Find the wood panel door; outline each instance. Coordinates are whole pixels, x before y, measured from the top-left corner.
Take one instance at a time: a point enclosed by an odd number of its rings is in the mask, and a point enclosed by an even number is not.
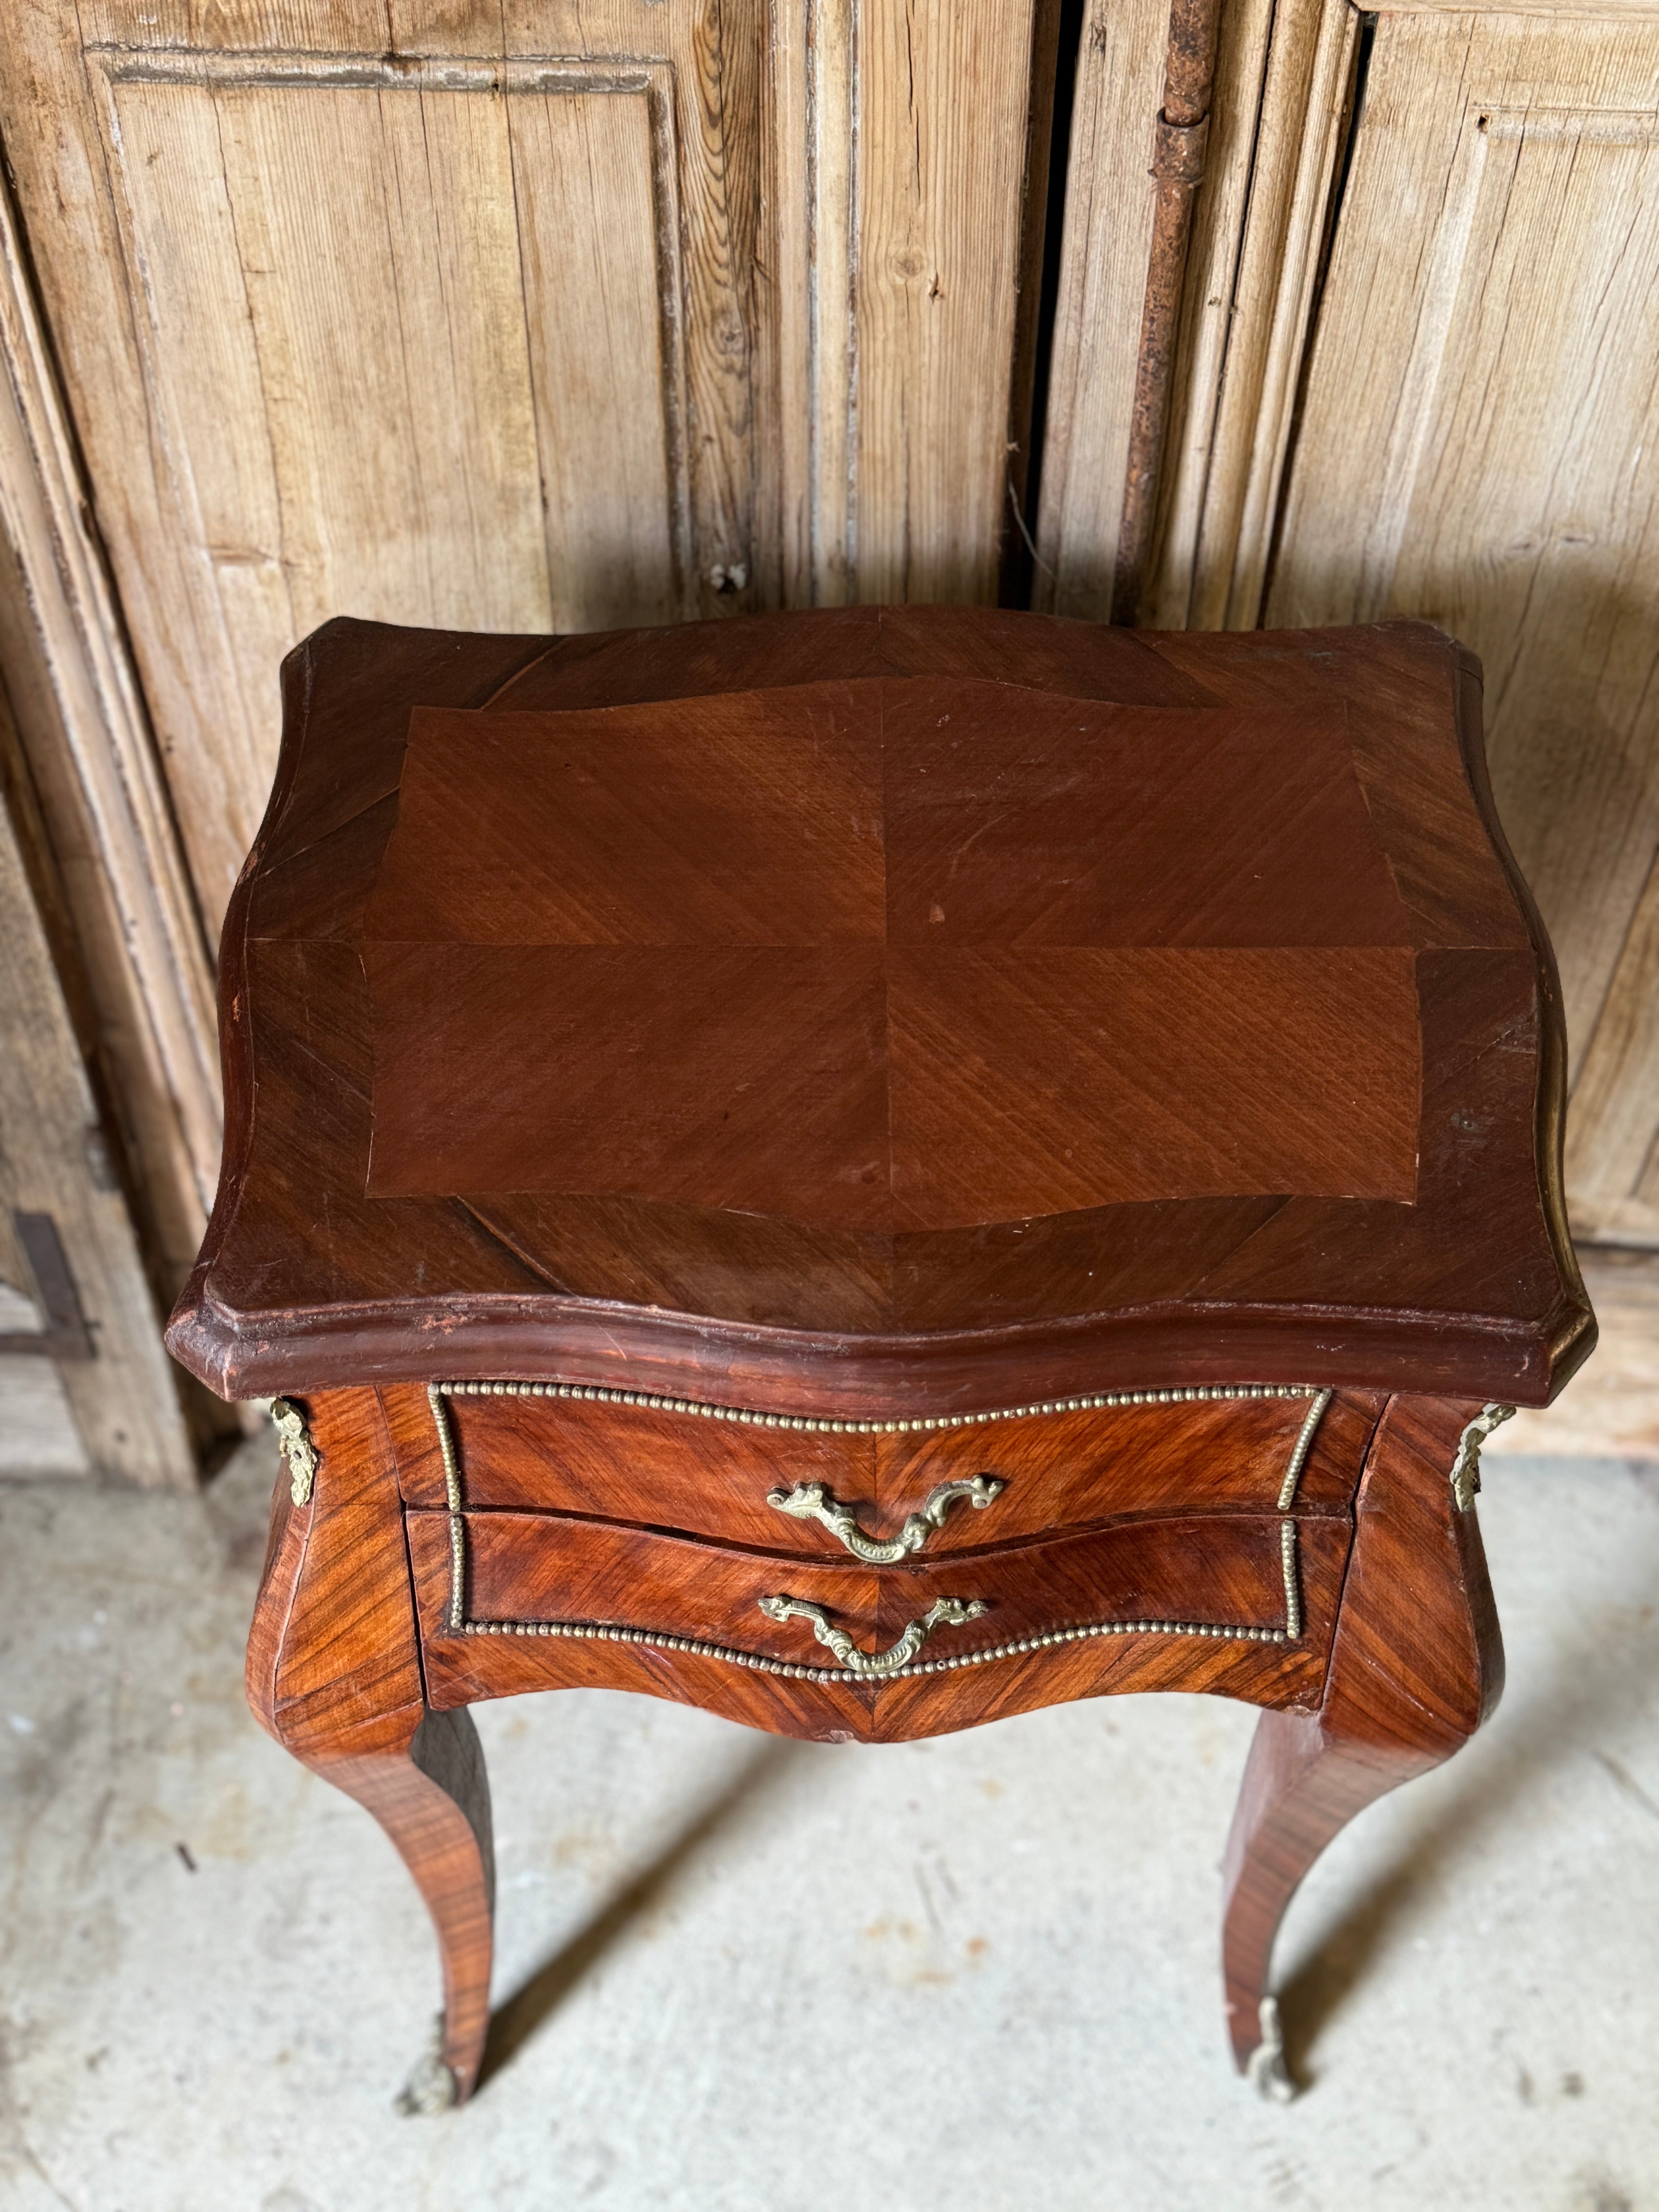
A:
[[[1031,58],[1054,14],[1028,0],[514,0],[507,8],[447,0],[94,0],[78,9],[26,6],[0,72],[0,118],[43,300],[198,897],[213,930],[256,823],[275,756],[276,661],[295,639],[335,613],[477,630],[590,629],[811,599],[995,597],[1017,391],[1030,143],[1043,143]]]
[[[298,636],[336,613],[491,630],[585,629],[788,605],[994,599],[1024,474],[1058,0],[19,0],[0,46],[0,659],[66,884],[157,1278],[181,1284],[218,1172],[210,945],[263,806],[276,750],[276,662]]]
[[[1659,1243],[1659,20],[1426,12],[1383,15],[1377,22],[1311,357],[1265,614],[1274,625],[1425,616],[1469,641],[1486,663],[1488,742],[1495,792],[1506,830],[1544,911],[1560,961],[1575,1088],[1569,1127],[1569,1198],[1580,1233]]]
[[[1659,1247],[1659,552],[1654,514],[1659,331],[1659,9],[1485,11],[1413,4],[1363,17],[1346,0],[1229,0],[1223,11],[1204,184],[1196,201],[1160,488],[1158,544],[1139,616],[1155,628],[1231,628],[1425,617],[1470,641],[1486,661],[1488,744],[1500,811],[1559,949],[1573,1060],[1567,1182],[1581,1237]],[[1103,339],[1139,296],[1152,198],[1144,163],[1155,79],[1152,0],[1129,0],[1083,43],[1042,478],[1036,599],[1060,611],[1105,618],[1124,491],[1133,367]]]

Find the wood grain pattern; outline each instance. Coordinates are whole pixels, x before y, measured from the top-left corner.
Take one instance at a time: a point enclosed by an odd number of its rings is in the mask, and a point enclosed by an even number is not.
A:
[[[1326,211],[1341,160],[1359,16],[1346,0],[1239,0],[1224,8],[1179,325],[1154,563],[1134,617],[1158,627],[1250,626],[1256,621],[1315,291]],[[1132,479],[1129,423],[1138,363],[1127,334],[1139,329],[1153,245],[1150,167],[1160,113],[1165,12],[1140,5],[1103,11],[1091,19],[1079,63],[1048,398],[1033,605],[1096,620],[1111,615],[1120,524]]]
[[[768,10],[766,149],[775,210],[768,266],[757,274],[758,345],[776,362],[776,416],[758,456],[763,509],[777,520],[757,536],[772,605],[993,599],[1010,521],[1009,491],[1023,484],[1032,361],[1025,343],[1041,253],[1056,9],[1046,0],[951,5],[891,0],[809,0]]]
[[[1656,442],[1651,365],[1659,340],[1649,267],[1659,246],[1659,145],[1651,100],[1659,33],[1651,22],[1434,13],[1382,18],[1319,326],[1268,611],[1274,622],[1427,616],[1468,639],[1486,662],[1493,782],[1501,814],[1559,948],[1570,1051],[1583,1097],[1573,1138],[1574,1189],[1591,1233],[1658,1237],[1647,1182],[1655,1121],[1650,1084],[1653,932],[1645,920],[1659,838],[1654,765],[1652,471]]]
[[[1304,720],[1291,758],[1275,717],[1127,708],[931,679],[827,685],[562,716],[418,712],[412,719],[397,821],[362,926],[376,1062],[372,1194],[588,1193],[887,1229],[941,1230],[1136,1200],[1295,1192],[1413,1200],[1420,1085],[1414,969],[1407,920],[1371,828],[1340,720]]]
[[[1317,285],[1328,208],[1343,160],[1360,18],[1346,0],[1290,0],[1290,4],[1224,10],[1211,146],[1194,218],[1158,548],[1141,618],[1156,627],[1249,629],[1259,621]]]
[[[817,1482],[856,1513],[866,1534],[887,1538],[943,1483],[988,1474],[1006,1486],[992,1508],[957,1508],[927,1541],[928,1556],[1034,1535],[1106,1516],[1186,1507],[1267,1509],[1275,1504],[1310,1402],[1306,1397],[1234,1400],[1030,1415],[915,1436],[804,1433],[605,1402],[552,1398],[456,1395],[444,1401],[465,1502],[470,1508],[544,1510],[684,1530],[749,1547],[844,1559],[839,1540],[819,1523],[783,1516],[766,1503],[769,1491]],[[1325,1409],[1295,1494],[1310,1509],[1344,1507],[1350,1498],[1379,1401],[1363,1394],[1342,1394]],[[445,1469],[426,1392],[406,1385],[381,1392],[405,1501],[433,1510],[446,1504]]]
[[[645,21],[624,0],[514,11],[433,4],[407,9],[390,46],[384,7],[247,4],[215,10],[111,0],[67,18],[27,9],[15,69],[0,74],[8,143],[40,149],[18,185],[53,328],[201,903],[216,921],[252,833],[276,744],[274,664],[297,636],[342,607],[399,618],[529,629],[646,620],[739,605],[753,561],[750,267],[759,203],[759,4],[716,12],[679,0]],[[43,111],[55,118],[50,134],[19,121]]]
[[[1586,1287],[1595,1306],[1599,1332],[1597,1356],[1569,1397],[1548,1415],[1524,1412],[1497,1432],[1491,1444],[1502,1453],[1637,1461],[1659,1459],[1659,1254],[1636,1249],[1586,1249],[1583,1255]]]
[[[95,1054],[121,1107],[121,1128],[149,1257],[169,1292],[185,1279],[211,1200],[222,1138],[210,967],[181,844],[76,456],[74,432],[53,371],[52,338],[41,323],[10,197],[0,194],[0,650],[8,701],[27,757],[96,1021]]]
[[[374,1814],[404,1860],[430,1911],[440,1946],[445,1996],[441,2056],[464,2098],[475,2081],[488,2021],[494,1878],[489,1790],[476,1732],[465,1712],[432,1712],[425,1704],[402,1522],[391,1456],[374,1392],[349,1391],[319,1395],[304,1407],[320,1461],[310,1503],[294,1506],[285,1471],[274,1494],[270,1540],[247,1653],[247,1693],[257,1718],[285,1749]]]
[[[1080,45],[1073,95],[1064,228],[1049,375],[1031,604],[1042,611],[1104,622],[1110,612],[1154,205],[1151,165],[1163,86],[1170,15],[1167,0],[1130,0],[1130,3],[1095,11]]]
[[[884,1650],[941,1595],[987,1597],[992,1610],[964,1628],[939,1628],[923,1660],[1100,1619],[1184,1619],[1273,1629],[1285,1620],[1278,1516],[1216,1513],[1121,1524],[1037,1545],[958,1554],[947,1560],[885,1569],[729,1550],[662,1534],[540,1516],[497,1513],[468,1516],[470,1608],[477,1620],[597,1621],[688,1637],[810,1668],[836,1663],[799,1618],[775,1624],[757,1608],[760,1596],[783,1593],[821,1606],[868,1651]],[[1319,1694],[1351,1533],[1346,1515],[1303,1515],[1297,1523],[1305,1633],[1297,1644],[1147,1633],[1102,1638],[898,1681],[803,1681],[759,1674],[707,1656],[586,1639],[448,1633],[449,1544],[447,1516],[417,1510],[407,1516],[430,1697],[440,1706],[577,1683],[649,1690],[786,1735],[887,1741],[941,1733],[1056,1701],[1150,1687],[1208,1691],[1262,1703],[1309,1705]]]
[[[781,1592],[823,1607],[871,1656],[881,1652],[943,1597],[982,1601],[988,1611],[964,1628],[940,1628],[925,1658],[947,1657],[1097,1620],[1160,1620],[1273,1631],[1286,1625],[1279,1515],[1214,1511],[1133,1519],[1030,1544],[1000,1544],[874,1569],[851,1559],[739,1551],[658,1531],[505,1511],[466,1515],[468,1618],[479,1621],[589,1621],[690,1637],[792,1664],[834,1665],[799,1618],[775,1623],[759,1610],[759,1598]],[[413,1512],[408,1534],[427,1636],[439,1632],[430,1599],[440,1581],[448,1589],[448,1516]],[[1347,1542],[1346,1516],[1300,1517],[1305,1583],[1328,1596],[1338,1584]],[[1316,1644],[1322,1632],[1309,1612],[1310,1635]]]
[[[1456,1438],[1474,1406],[1395,1400],[1387,1409],[1368,1459],[1357,1506],[1354,1544],[1324,1696],[1317,1714],[1266,1713],[1258,1725],[1228,1846],[1224,1874],[1224,1960],[1231,2035],[1237,2063],[1244,2069],[1261,2039],[1259,2003],[1267,1990],[1273,1940],[1287,1903],[1314,1859],[1346,1822],[1377,1796],[1453,1754],[1495,1705],[1503,1684],[1503,1652],[1474,1512],[1456,1511],[1446,1478]]]
[[[1007,511],[1007,447],[1019,281],[1035,0],[859,0],[858,19],[856,257],[851,312],[857,377],[850,456],[856,470],[849,567],[857,597],[872,602],[994,600]]]
[[[95,1471],[151,1487],[188,1486],[194,1479],[193,1455],[173,1371],[160,1347],[157,1311],[130,1214],[112,1169],[101,1120],[12,819],[9,751],[3,698],[0,698],[0,1006],[4,1014],[4,1049],[0,1051],[0,1277],[28,1297],[37,1287],[13,1249],[13,1211],[51,1217],[91,1340],[91,1358],[62,1360],[57,1370],[85,1456],[76,1472]],[[0,1386],[0,1418],[11,1426],[15,1370],[42,1362],[5,1360]],[[13,1436],[8,1457],[15,1474],[31,1473]],[[60,1443],[57,1472],[73,1462]]]
[[[1272,1506],[1279,1494],[1310,1401],[1273,1399],[1040,1415],[917,1437],[880,1436],[875,1439],[875,1494],[884,1526],[890,1527],[919,1506],[936,1484],[983,1473],[1009,1486],[991,1509],[956,1512],[929,1543],[930,1554],[1040,1532],[1110,1513]],[[1373,1395],[1350,1392],[1334,1397],[1323,1413],[1294,1492],[1297,1506],[1309,1510],[1346,1510],[1380,1403]]]
[[[848,1503],[874,1501],[874,1440],[871,1436],[792,1433],[603,1402],[457,1396],[446,1400],[446,1413],[467,1505],[614,1517],[777,1549],[838,1552],[832,1538],[817,1547],[800,1523],[780,1516],[764,1501],[770,1488],[819,1481]],[[380,1393],[395,1444],[401,1492],[410,1504],[441,1510],[446,1500],[445,1471],[427,1392],[417,1386],[393,1387]]]
[[[1525,1402],[1547,1397],[1587,1346],[1588,1321],[1558,1208],[1559,1039],[1547,957],[1492,830],[1478,751],[1478,689],[1454,647],[1425,630],[1139,641],[1033,617],[865,616],[846,611],[538,646],[334,625],[290,665],[291,740],[265,831],[226,940],[227,1054],[237,1109],[222,1207],[172,1340],[183,1359],[231,1394],[319,1381],[430,1379],[434,1352],[421,1314],[438,1284],[446,1300],[442,1365],[453,1376],[562,1376],[782,1409],[888,1416],[1121,1387],[1271,1379],[1462,1389]],[[826,1153],[859,1170],[826,1212],[835,1176],[767,1134],[763,1085],[715,1102],[756,1135],[728,1157],[750,1185],[710,1183],[719,1126],[693,1109],[672,1159],[661,1138],[694,1090],[666,1083],[655,1152],[685,1179],[655,1189],[626,1161],[593,1188],[540,1189],[548,1151],[520,1115],[535,1042],[489,1061],[513,1012],[420,1057],[460,1002],[409,997],[407,1081],[376,1139],[375,1012],[359,955],[392,822],[410,706],[485,706],[508,716],[796,684],[978,675],[1000,661],[999,705],[953,792],[946,758],[914,752],[945,796],[915,811],[886,799],[888,988],[914,956],[905,939],[965,938],[928,955],[1021,997],[1027,1081],[974,1004],[920,1027],[907,1062],[938,1191],[882,1197],[880,1154]],[[1133,1106],[1102,1027],[1045,1010],[1046,960],[1104,969],[1137,945],[1160,975],[1177,955],[1261,968],[1264,938],[1293,964],[1327,949],[1351,979],[1336,1074],[1305,1042],[1285,1064],[1310,1099],[1369,1062],[1350,1052],[1354,1007],[1378,1015],[1379,1081],[1310,1138],[1338,1151],[1285,1174],[1284,1085],[1255,1085],[1213,1181],[1180,1115],[1146,1109],[1185,1078],[1146,1044],[1147,1080]],[[1204,788],[1220,771],[1200,744],[1190,800],[1164,815],[1128,750],[1116,768],[1090,733],[1112,725],[1078,696],[1141,711],[1152,693],[1193,744],[1220,710],[1279,714],[1300,735],[1335,708],[1344,719],[1348,798],[1314,775],[1282,828],[1252,813],[1278,893],[1267,903]],[[1413,1060],[1367,976],[1368,949],[1413,961],[1423,1066],[1413,1204],[1400,1183],[1346,1182],[1358,1164],[1386,1176]],[[787,1091],[803,1057],[777,1059],[758,999],[726,994],[703,1026],[759,1073],[769,1049]],[[482,1190],[443,1170],[441,1144],[471,1142],[480,1081],[507,1148]],[[1116,854],[1121,882],[1094,878],[1068,842],[1066,796]],[[1183,1033],[1240,1072],[1255,1049],[1231,1017]],[[632,901],[650,927],[666,824],[637,845]],[[397,1160],[398,1114],[418,1135],[420,1170],[379,1189],[372,1147]],[[559,1079],[603,1085],[605,1023],[635,1019],[596,1005],[588,1060]],[[1164,848],[1195,901],[1185,921],[1157,887]],[[860,940],[830,938],[822,957],[852,977]],[[838,820],[846,768],[834,750],[823,825]],[[596,828],[623,799],[598,782],[583,797]],[[843,1040],[823,1064],[837,1085],[861,1075]],[[738,822],[719,786],[688,818]],[[1108,1161],[1092,1131],[1146,1124]],[[1127,986],[1115,1001],[1130,1037],[1146,1036]],[[1001,1218],[951,1219],[982,1191]],[[564,930],[566,891],[537,892]],[[1170,1000],[1146,969],[1141,1008]],[[1079,1069],[1099,1098],[1079,1112]],[[969,698],[932,696],[934,719]]]
[[[35,418],[12,454],[21,505],[44,490],[59,532],[33,544],[49,615],[66,581],[76,600],[50,665],[74,690],[80,726],[40,742],[70,755],[106,847],[118,912],[143,927],[109,953],[108,997],[145,1036],[155,1170],[171,1173],[179,1250],[195,1237],[217,1133],[191,895],[214,929],[252,832],[277,745],[273,666],[298,636],[337,612],[484,629],[582,629],[859,597],[991,599],[1024,461],[1054,20],[1053,0],[914,6],[890,0],[527,0],[506,10],[482,1],[91,0],[73,12],[25,7],[0,76],[0,112],[50,329],[30,374],[55,350],[67,387],[67,437]],[[100,576],[82,490],[106,546],[120,611]],[[160,780],[143,728],[147,708],[159,732]],[[85,453],[88,484],[75,484],[70,440]],[[112,892],[89,886],[88,927]]]

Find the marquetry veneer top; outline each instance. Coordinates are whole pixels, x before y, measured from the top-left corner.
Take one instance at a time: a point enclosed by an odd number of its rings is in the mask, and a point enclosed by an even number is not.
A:
[[[861,1416],[1103,1388],[1277,1377],[1543,1399],[1589,1347],[1590,1324],[1561,1225],[1557,1159],[1562,1035],[1548,951],[1493,823],[1480,756],[1478,673],[1467,653],[1428,628],[1153,637],[988,611],[854,610],[558,641],[459,636],[337,622],[291,656],[276,790],[225,929],[222,999],[229,1127],[220,1204],[171,1341],[195,1371],[231,1394],[434,1375],[555,1377]]]

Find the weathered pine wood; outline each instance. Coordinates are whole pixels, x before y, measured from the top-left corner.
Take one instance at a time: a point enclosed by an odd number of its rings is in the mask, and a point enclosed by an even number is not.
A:
[[[1259,618],[1315,292],[1327,207],[1342,150],[1359,19],[1346,0],[1299,0],[1264,11],[1248,3],[1225,14],[1207,180],[1198,204],[1176,379],[1180,421],[1165,460],[1160,544],[1140,618],[1157,628],[1251,628]]]
[[[111,1151],[13,823],[13,808],[27,805],[28,794],[4,771],[15,763],[9,729],[0,726],[0,1008],[4,1010],[4,1041],[0,1054],[0,1206],[7,1223],[0,1257],[5,1276],[27,1293],[33,1287],[9,1228],[12,1212],[46,1214],[54,1222],[95,1356],[59,1362],[58,1376],[84,1449],[86,1467],[155,1488],[189,1484],[194,1459],[173,1373],[161,1347],[155,1297],[146,1277],[131,1218],[111,1164]],[[18,1362],[0,1362],[0,1421],[8,1421],[6,1387]],[[41,1395],[40,1377],[19,1376],[17,1384],[33,1400]],[[69,1471],[70,1455],[60,1438],[57,1468],[36,1471]]]
[[[1223,9],[1202,183],[1195,201],[1161,480],[1157,544],[1137,618],[1154,627],[1249,627],[1257,620],[1310,314],[1326,204],[1339,156],[1358,17],[1345,0],[1241,0]],[[1108,619],[1126,477],[1140,305],[1146,289],[1152,199],[1148,162],[1159,104],[1167,10],[1142,1],[1093,17],[1080,51],[1058,303],[1050,371],[1033,605],[1090,619]]]
[[[1168,0],[1128,0],[1128,4],[1091,10],[1081,43],[1074,93],[1060,274],[1051,352],[1031,605],[1042,611],[1103,622],[1110,612],[1154,205],[1150,166],[1164,78],[1170,12]]]
[[[506,629],[655,619],[743,601],[730,578],[752,566],[751,253],[758,140],[758,8],[709,15],[690,0],[646,15],[622,0],[575,9],[404,8],[392,33],[383,6],[192,8],[110,0],[74,19],[31,8],[0,97],[33,254],[203,907],[217,921],[269,777],[276,729],[270,670],[294,638],[337,611]],[[734,233],[727,182],[743,183],[752,206]]]
[[[1567,1183],[1576,1229],[1586,1237],[1613,1244],[1659,1248],[1659,1142],[1656,1142],[1659,1092],[1659,858],[1658,853],[1634,911],[1575,1087],[1566,1158]]]
[[[1381,17],[1316,344],[1267,612],[1273,622],[1424,616],[1467,637],[1486,662],[1492,781],[1501,817],[1558,947],[1577,1099],[1568,1198],[1584,1231],[1659,1241],[1656,1002],[1659,998],[1659,933],[1652,925],[1659,834],[1659,699],[1656,696],[1655,476],[1659,452],[1652,365],[1659,351],[1659,298],[1649,277],[1659,252],[1659,129],[1652,118],[1659,22],[1428,13]]]
[[[1547,1415],[1525,1411],[1498,1431],[1488,1449],[1504,1453],[1640,1461],[1659,1459],[1659,1253],[1644,1249],[1584,1247],[1581,1254],[1587,1290],[1595,1303],[1600,1330],[1597,1355],[1567,1399]]]
[[[9,193],[0,192],[0,654],[8,698],[39,800],[96,1018],[96,1051],[117,1099],[148,1251],[170,1291],[186,1274],[216,1182],[221,1131],[212,984],[207,951],[162,769],[107,576],[55,374],[51,337],[40,321]]]
[[[26,7],[0,75],[0,115],[58,356],[201,908],[215,927],[255,825],[277,737],[272,667],[298,636],[336,613],[476,629],[585,629],[793,600],[994,599],[1023,449],[1054,5],[817,0],[812,6],[536,0],[517,6],[245,0],[206,12],[181,0],[100,0],[76,13]],[[91,730],[109,781],[135,752],[128,733]],[[118,651],[116,617],[105,608],[82,658]],[[187,1144],[210,1152],[211,1094]],[[156,836],[156,884],[173,881],[158,825]],[[140,969],[144,1001],[168,981]]]
[[[851,333],[857,370],[855,428],[849,439],[856,485],[849,526],[856,534],[851,568],[856,598],[870,603],[994,600],[1008,507],[1011,382],[1021,266],[1034,0],[863,0],[858,7],[858,254]]]

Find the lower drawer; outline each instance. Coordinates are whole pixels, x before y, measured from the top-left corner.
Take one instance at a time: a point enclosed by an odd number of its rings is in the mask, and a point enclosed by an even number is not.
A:
[[[1018,1647],[1127,1634],[1257,1644],[1328,1648],[1351,1530],[1346,1516],[1212,1512],[1143,1518],[1032,1542],[879,1568],[737,1549],[648,1529],[510,1511],[465,1514],[460,1616],[457,1620],[449,1516],[419,1510],[406,1516],[423,1638],[555,1635],[698,1651],[736,1665],[877,1681],[990,1663]]]

